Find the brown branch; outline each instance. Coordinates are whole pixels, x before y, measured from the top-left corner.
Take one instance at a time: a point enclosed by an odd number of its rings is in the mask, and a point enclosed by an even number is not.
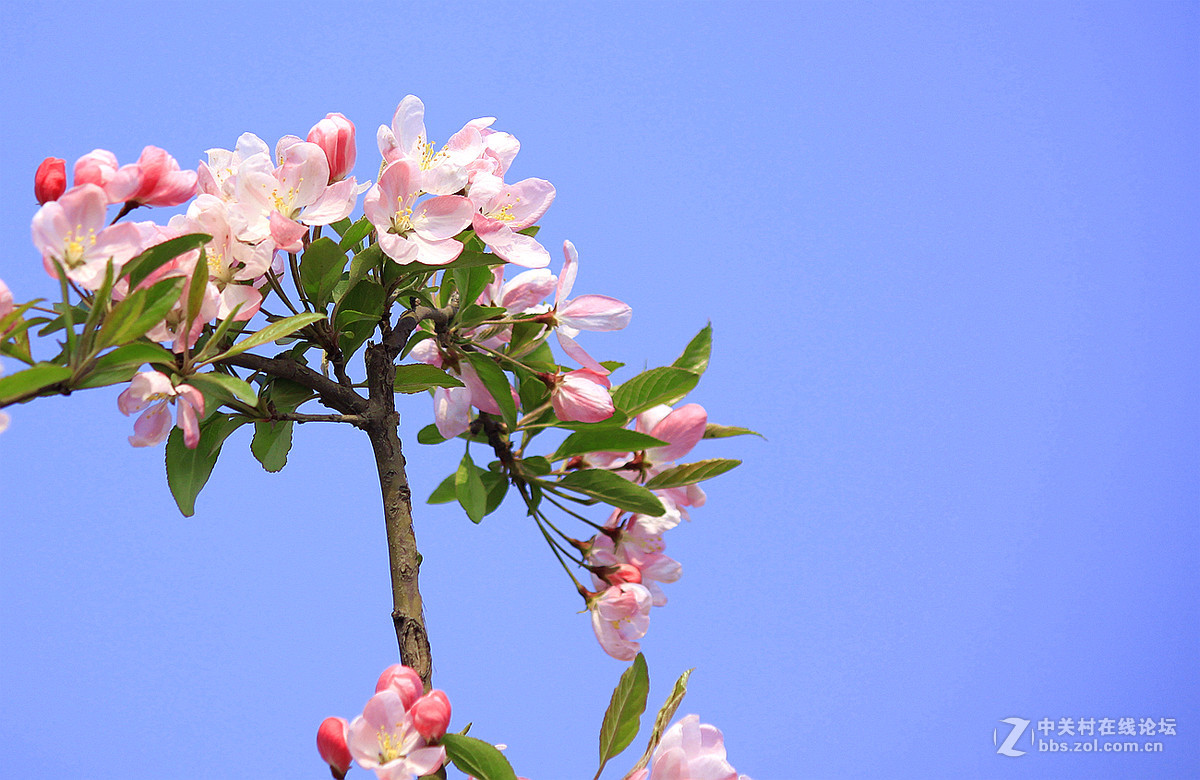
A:
[[[361,415],[368,411],[368,402],[352,389],[327,378],[320,373],[296,361],[282,358],[268,358],[246,353],[217,361],[217,363],[238,366],[292,381],[318,393],[321,402],[328,407],[344,414]]]

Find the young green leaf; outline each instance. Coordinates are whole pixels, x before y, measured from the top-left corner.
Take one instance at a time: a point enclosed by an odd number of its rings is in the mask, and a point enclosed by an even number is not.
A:
[[[514,770],[506,758],[494,745],[472,737],[458,734],[445,734],[441,740],[446,749],[447,756],[459,770],[479,780],[517,780]]]
[[[330,300],[333,288],[339,280],[347,261],[346,253],[330,238],[324,237],[311,243],[302,256],[300,262],[300,278],[301,286],[307,297],[319,310],[323,310]]]
[[[247,382],[227,374],[214,371],[194,374],[187,378],[186,382],[200,390],[205,397],[207,411],[214,411],[218,405],[238,403],[251,407],[257,406],[258,400],[254,390]]]
[[[457,496],[457,489],[456,482],[457,472],[449,475],[436,487],[427,500],[428,504],[437,504],[448,503],[456,500]]]
[[[708,439],[724,438],[745,435],[753,435],[761,438],[766,439],[762,434],[747,428],[732,426],[725,426],[710,423],[706,425],[703,438]]]
[[[680,487],[700,482],[722,474],[740,465],[742,461],[734,459],[717,459],[705,460],[673,467],[656,475],[645,484],[648,489],[663,489]]]
[[[597,773],[597,778],[609,760],[622,752],[633,740],[639,729],[639,720],[645,709],[649,688],[648,672],[643,654],[638,653],[630,667],[623,673],[613,693],[603,719],[599,737],[600,768]]]
[[[121,270],[121,276],[129,278],[129,289],[136,288],[157,269],[179,256],[202,247],[212,240],[212,235],[196,233],[179,236],[151,247],[124,264]]]
[[[435,423],[430,423],[419,430],[417,436],[418,443],[428,445],[440,444],[448,440],[440,434]]]
[[[472,352],[467,354],[467,359],[475,369],[481,381],[492,396],[500,409],[503,418],[510,431],[514,430],[516,426],[516,407],[506,373],[487,355]]]
[[[565,439],[554,454],[551,459],[556,460],[593,452],[634,452],[667,445],[663,441],[643,433],[622,428],[600,428],[574,432]]]
[[[462,382],[436,366],[418,363],[398,366],[396,369],[395,392],[409,394],[422,392],[435,387],[447,388],[464,386]]]
[[[136,289],[115,306],[103,323],[95,341],[96,349],[127,343],[139,338],[164,319],[173,306],[178,302],[186,280],[182,277],[171,277],[157,282],[148,288]]]
[[[278,321],[267,326],[235,344],[224,353],[206,362],[216,362],[242,353],[250,349],[281,339],[310,324],[325,319],[325,314],[314,312],[295,315]]]
[[[500,506],[507,492],[509,483],[507,478],[503,474],[488,470],[479,472],[486,494],[484,516],[491,514]]]
[[[194,514],[196,498],[207,481],[218,458],[223,441],[246,420],[216,413],[200,423],[200,439],[196,449],[187,449],[182,432],[178,427],[171,430],[166,447],[166,465],[168,485],[183,515],[189,517]]]
[[[710,359],[712,339],[712,330],[711,323],[708,323],[689,343],[680,356],[671,364],[675,367],[683,368],[698,374],[703,374],[707,367]]]
[[[367,217],[364,216],[357,221],[347,227],[346,231],[338,231],[341,237],[338,246],[343,252],[348,251],[358,245],[372,230],[373,226]]]
[[[251,452],[267,472],[279,472],[285,466],[292,442],[293,421],[256,421],[254,434],[251,444]]]
[[[70,368],[49,363],[43,362],[21,371],[0,378],[0,406],[4,406],[22,397],[41,390],[70,378],[73,372]]]
[[[570,472],[553,485],[580,493],[628,511],[657,517],[665,514],[665,509],[658,497],[645,487],[633,483],[610,471],[599,469],[586,469]]]
[[[90,370],[75,387],[82,388],[90,388],[104,386],[129,381],[143,364],[156,364],[160,366],[173,366],[175,358],[173,354],[157,344],[146,342],[135,342],[117,348],[97,359]]]
[[[642,372],[613,390],[612,395],[615,407],[631,417],[660,404],[671,404],[683,397],[695,387],[699,379],[699,374],[679,367],[661,367]]]
[[[475,466],[468,453],[464,456],[456,473],[455,482],[457,499],[472,522],[479,523],[484,518],[487,501],[487,494],[481,478],[480,470]]]
[[[630,773],[644,768],[648,765],[653,753],[661,741],[664,731],[677,710],[686,693],[688,680],[693,669],[689,669],[679,677],[666,701],[657,714],[649,742],[645,751]]]

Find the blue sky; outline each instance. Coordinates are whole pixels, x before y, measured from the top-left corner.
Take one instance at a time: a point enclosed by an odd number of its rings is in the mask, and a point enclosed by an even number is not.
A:
[[[489,114],[523,143],[512,174],[550,179],[559,191],[540,236],[580,248],[577,290],[619,296],[635,309],[629,329],[588,338],[592,353],[638,366],[668,362],[707,320],[716,331],[712,366],[693,396],[716,422],[748,426],[767,436],[702,443],[699,456],[744,458],[744,466],[708,485],[709,503],[668,536],[668,552],[685,566],[644,642],[656,708],[680,671],[696,667],[683,709],[723,729],[732,764],[755,779],[846,777],[1184,777],[1200,763],[1198,678],[1200,462],[1200,269],[1200,14],[1195,3],[812,3],[344,4],[314,13],[290,4],[115,4],[6,5],[0,15],[6,73],[0,163],[0,274],[20,300],[55,294],[29,239],[33,170],[46,155],[74,159],[98,146],[131,161],[147,143],[164,147],[188,167],[249,129],[271,142],[338,110],[359,124],[359,179],[376,177],[375,130],[408,92],[424,99],[431,136],[442,141],[469,119]],[[161,450],[133,450],[113,387],[15,408],[0,449],[0,752],[20,762],[23,778],[326,777],[312,741],[326,715],[354,716],[395,654],[382,527],[369,445],[357,431],[306,425],[281,475],[265,474],[235,435],[191,519],[179,516],[164,482]],[[600,718],[623,665],[600,652],[569,583],[515,506],[474,527],[451,507],[418,505],[417,530],[437,685],[450,693],[456,727],[504,744],[519,773],[537,780],[592,776]],[[996,754],[1010,719],[1175,718],[1160,754]],[[428,398],[411,397],[400,407],[415,494],[427,495],[461,454],[414,443],[431,414]]]

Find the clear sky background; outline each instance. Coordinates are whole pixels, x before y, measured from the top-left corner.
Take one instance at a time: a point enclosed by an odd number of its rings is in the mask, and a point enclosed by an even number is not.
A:
[[[551,247],[571,238],[582,258],[577,290],[622,297],[635,311],[625,332],[584,336],[592,353],[638,366],[667,363],[708,319],[716,329],[712,366],[694,395],[715,422],[753,427],[767,436],[701,443],[697,456],[744,458],[744,466],[708,484],[709,502],[666,540],[685,570],[644,640],[655,710],[680,671],[697,667],[682,710],[723,729],[732,764],[753,778],[1187,778],[1200,766],[1200,418],[1200,7],[1195,3],[453,3],[8,3],[1,8],[0,273],[20,300],[57,294],[29,240],[33,171],[45,155],[74,159],[100,146],[131,162],[147,143],[165,147],[187,167],[249,129],[271,142],[338,110],[359,124],[359,180],[377,176],[374,132],[408,92],[423,98],[433,139],[489,114],[523,143],[512,176],[549,178],[559,191],[540,233]],[[248,452],[248,431],[233,436],[191,519],[179,516],[164,481],[161,449],[132,450],[113,387],[16,407],[0,443],[0,748],[6,775],[35,778],[322,778],[313,735],[323,717],[358,713],[382,668],[396,660],[378,489],[367,439],[354,429],[305,425],[283,474],[265,474]],[[623,665],[600,652],[575,592],[516,505],[474,527],[454,507],[417,505],[417,527],[436,684],[450,693],[456,727],[507,747],[518,773],[539,780],[592,777],[600,719]],[[1009,718],[1175,718],[1161,754],[996,755]],[[413,437],[432,417],[428,397],[402,399],[403,428],[416,496],[424,497],[461,457],[460,447],[424,448]],[[641,737],[607,776],[619,778],[640,752]]]

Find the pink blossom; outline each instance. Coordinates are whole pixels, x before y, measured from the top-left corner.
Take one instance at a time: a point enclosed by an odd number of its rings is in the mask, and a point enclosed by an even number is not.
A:
[[[660,536],[656,550],[647,549],[638,544],[641,538],[629,544],[616,544],[608,534],[598,533],[594,539],[588,553],[589,560],[595,565],[617,567],[630,566],[637,572],[637,578],[623,580],[642,583],[651,592],[654,606],[664,606],[668,600],[658,583],[671,583],[678,580],[682,572],[682,567],[677,561],[661,553],[662,545]],[[623,531],[620,537],[623,543],[626,535]],[[615,581],[609,576],[609,584]]]
[[[623,583],[611,587],[589,600],[588,608],[591,612],[594,632],[603,649],[614,658],[626,661],[632,660],[640,650],[639,639],[644,636],[648,628],[652,596],[643,585],[634,583]]]
[[[35,197],[40,205],[56,200],[65,192],[66,186],[65,160],[48,156],[38,167],[35,173],[35,180],[34,185]]]
[[[353,169],[356,160],[355,125],[341,113],[330,113],[310,130],[307,137],[308,142],[317,144],[325,153],[329,166],[329,184],[345,179]]]
[[[117,157],[109,150],[95,149],[77,160],[73,169],[75,187],[85,184],[93,184],[103,189],[108,204],[128,202],[138,191],[142,183],[142,173],[138,165],[129,165],[118,167]]]
[[[571,241],[564,241],[564,265],[558,279],[555,301],[552,313],[544,315],[557,328],[556,335],[563,350],[585,368],[600,374],[609,374],[608,370],[591,357],[573,338],[582,330],[597,331],[608,331],[622,329],[630,322],[632,311],[628,304],[611,297],[600,295],[585,295],[568,301],[577,274],[578,254]]]
[[[2,319],[14,310],[14,299],[10,290],[4,281],[0,278],[0,319]]]
[[[101,285],[109,259],[118,268],[142,250],[142,236],[138,227],[130,222],[106,227],[106,197],[99,185],[85,184],[72,188],[56,200],[44,203],[32,219],[32,241],[42,255],[46,272],[56,279],[55,260],[65,268],[68,278],[86,289],[95,290]]]
[[[332,775],[338,780],[342,780],[349,769],[353,759],[347,745],[348,722],[344,718],[330,717],[321,722],[317,735],[317,745],[320,756],[330,767]]]
[[[165,207],[179,205],[194,196],[197,190],[197,173],[191,170],[185,171],[181,170],[177,161],[163,149],[153,146],[145,146],[136,165],[140,175],[140,185],[132,195],[125,198],[126,202],[134,202],[141,205]]]
[[[348,732],[348,746],[355,760],[364,768],[374,770],[379,780],[409,780],[436,772],[444,762],[447,755],[443,746],[430,746],[417,730],[399,694],[393,690],[388,689],[371,696],[362,713],[351,722]]]
[[[385,690],[392,690],[400,696],[406,710],[410,708],[424,694],[424,685],[419,675],[411,668],[398,663],[386,668],[377,681],[376,694]]]
[[[415,203],[420,191],[420,172],[416,163],[407,159],[399,159],[384,170],[377,184],[370,189],[364,199],[364,213],[377,230],[379,245],[385,253],[400,265],[418,262],[429,265],[443,265],[457,259],[464,245],[453,238],[470,224],[473,209],[469,200],[461,196],[446,195]]]
[[[190,449],[195,449],[199,440],[199,417],[204,415],[204,396],[194,387],[184,384],[173,386],[169,377],[157,371],[148,371],[136,374],[131,381],[130,386],[118,396],[118,407],[125,416],[145,410],[134,424],[135,435],[128,438],[132,446],[139,447],[153,446],[164,440],[172,426],[168,404],[178,404],[178,426],[183,430],[185,445]]]
[[[542,268],[549,264],[549,254],[535,238],[516,232],[534,224],[554,201],[555,189],[549,182],[541,179],[527,179],[512,185],[505,184],[498,176],[479,175],[472,183],[468,196],[479,211],[473,215],[473,226],[476,233],[498,256],[511,263],[531,268]]]
[[[737,771],[727,762],[722,733],[712,725],[700,723],[697,715],[688,715],[667,729],[655,752],[650,773],[651,780],[750,780],[744,776],[739,776]]]
[[[598,422],[610,418],[615,409],[609,389],[610,384],[606,376],[585,368],[555,377],[551,393],[551,403],[556,415],[561,421]]]
[[[442,149],[435,151],[435,146],[428,140],[424,120],[424,105],[417,97],[408,94],[398,105],[391,126],[381,126],[377,134],[380,152],[387,163],[406,160],[416,164],[416,186],[420,191],[435,195],[449,195],[459,191],[468,184],[469,174],[468,167],[485,152],[480,128],[469,124],[453,135]]]
[[[451,706],[445,692],[439,689],[433,689],[414,703],[409,710],[415,727],[420,735],[433,743],[439,740],[446,732],[449,725],[451,714]]]

